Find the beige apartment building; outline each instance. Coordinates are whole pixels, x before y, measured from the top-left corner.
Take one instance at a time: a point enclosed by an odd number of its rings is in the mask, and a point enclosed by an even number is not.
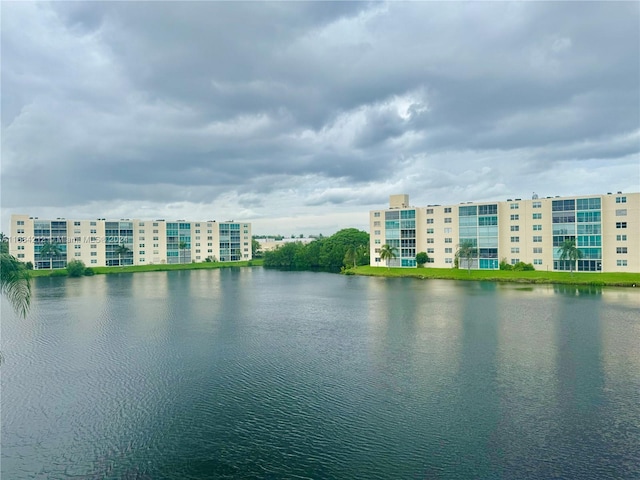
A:
[[[203,262],[208,258],[219,261],[232,261],[251,260],[251,223],[204,221],[196,222],[181,220],[176,221],[131,219],[107,220],[103,218],[94,220],[70,220],[63,218],[44,220],[28,215],[12,215],[9,253],[24,262],[31,262],[35,269],[64,268],[69,260],[81,260],[88,266],[104,266],[168,264]],[[47,244],[56,245],[55,254],[47,253]],[[41,253],[44,246],[45,254]]]
[[[492,202],[470,202],[453,205],[428,205],[424,207],[410,206],[408,194],[392,195],[388,209],[370,211],[370,262],[372,266],[386,266],[379,256],[381,245],[388,244],[395,248],[397,257],[389,262],[390,266],[411,268],[416,266],[415,257],[418,252],[427,252],[430,266],[440,268],[454,267],[456,248],[464,241],[470,241],[477,249],[477,255],[471,266],[476,269],[499,269],[500,261],[505,260],[512,265],[521,262],[533,264],[536,270],[565,271],[571,268],[570,262],[560,259],[559,247],[567,239],[574,240],[582,255],[575,268],[583,272],[640,272],[640,193],[617,193],[613,194],[539,198],[534,194],[532,199],[510,199]]]

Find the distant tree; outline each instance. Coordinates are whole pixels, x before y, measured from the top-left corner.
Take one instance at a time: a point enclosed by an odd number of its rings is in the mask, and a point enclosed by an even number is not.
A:
[[[356,248],[352,247],[349,247],[345,253],[344,262],[345,267],[350,268],[351,268],[352,265],[354,268],[357,266],[357,261],[358,257],[356,252]]]
[[[40,256],[49,259],[50,269],[52,269],[53,258],[56,258],[62,255],[62,251],[58,243],[54,242],[47,242],[42,245],[40,252]]]
[[[418,267],[424,267],[424,265],[428,262],[429,258],[427,253],[425,252],[419,252],[416,256],[416,263]]]
[[[86,265],[80,260],[72,260],[67,263],[67,273],[69,277],[79,277],[85,274]]]
[[[118,255],[119,261],[119,266],[122,266],[122,256],[124,256],[128,255],[131,251],[126,245],[122,244],[117,247],[115,251]]]
[[[575,240],[568,239],[563,242],[558,251],[560,255],[559,259],[563,261],[570,261],[570,273],[573,274],[573,270],[575,265],[579,259],[583,257],[582,251],[579,250],[576,246]]]
[[[455,255],[458,259],[458,263],[460,266],[460,259],[465,260],[467,265],[468,273],[470,274],[472,262],[477,257],[478,251],[473,241],[469,240],[464,240],[458,245],[458,249]]]
[[[392,246],[388,244],[383,244],[380,249],[380,258],[386,262],[388,268],[390,268],[390,261],[397,258],[397,248]]]
[[[255,239],[256,238],[252,239],[252,258],[261,258],[262,256],[261,244]]]
[[[184,263],[185,259],[185,251],[187,247],[187,243],[185,241],[181,240],[179,243],[179,250],[181,251],[182,255],[182,259],[181,263]]]
[[[30,305],[31,295],[31,289],[30,276],[29,272],[22,263],[12,256],[7,253],[0,253],[0,291],[7,299],[17,313],[22,316],[26,316]]]
[[[358,246],[356,250],[357,258],[357,265],[368,265],[370,262],[370,258],[369,243]]]
[[[8,242],[9,240],[7,236],[0,232],[0,253],[9,253],[9,244]]]

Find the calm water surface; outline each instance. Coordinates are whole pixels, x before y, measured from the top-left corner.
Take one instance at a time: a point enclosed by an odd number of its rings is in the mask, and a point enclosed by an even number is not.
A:
[[[111,275],[76,279],[36,278],[32,314],[19,320],[2,301],[2,478],[75,479],[307,478],[318,479],[550,479],[640,479],[640,292],[632,289],[582,289],[547,286],[526,287],[486,283],[365,278],[316,273],[286,273],[256,268]]]

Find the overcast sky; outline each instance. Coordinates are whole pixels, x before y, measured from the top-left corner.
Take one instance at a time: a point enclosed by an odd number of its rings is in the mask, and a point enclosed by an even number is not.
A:
[[[389,194],[408,193],[414,206],[521,197],[640,191],[640,4],[584,2],[468,3],[349,3],[71,2],[67,3],[1,2],[2,65],[1,172],[2,228],[6,233],[12,212],[42,217],[252,220],[255,234],[331,233],[350,226],[368,229],[368,210],[386,207]]]

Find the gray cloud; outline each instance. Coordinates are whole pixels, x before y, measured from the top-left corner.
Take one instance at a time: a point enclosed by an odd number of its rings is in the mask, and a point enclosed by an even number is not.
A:
[[[517,196],[542,188],[553,189],[553,194],[590,193],[640,187],[640,25],[638,3],[365,3],[98,2],[16,3],[2,5],[2,215],[17,211],[37,213],[53,208],[66,215],[101,207],[92,217],[138,209],[124,216],[179,211],[182,217],[209,209],[229,209],[228,216],[281,219],[314,229],[300,217],[324,226],[352,211],[355,224],[363,221],[360,213],[385,203],[389,193],[407,192],[425,204]]]

